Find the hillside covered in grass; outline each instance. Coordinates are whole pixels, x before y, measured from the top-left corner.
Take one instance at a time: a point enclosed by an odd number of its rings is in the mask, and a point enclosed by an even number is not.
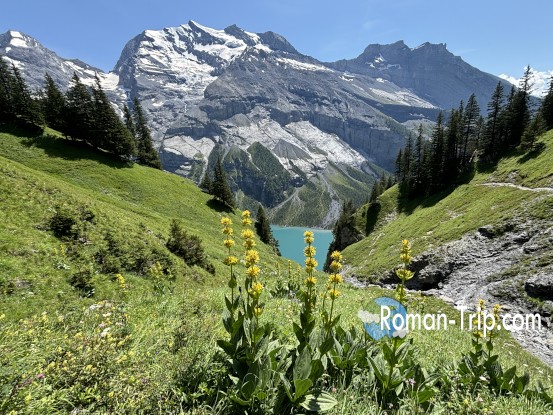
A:
[[[553,131],[549,131],[539,139],[545,144],[537,151],[526,153],[513,152],[497,164],[466,178],[465,182],[456,187],[424,199],[406,200],[398,199],[398,187],[394,186],[380,196],[377,204],[364,206],[358,210],[355,218],[356,228],[367,236],[361,241],[348,247],[344,253],[347,263],[353,268],[353,272],[361,278],[374,278],[398,265],[396,250],[398,240],[407,238],[412,241],[414,253],[419,254],[448,242],[457,240],[467,233],[476,231],[480,228],[488,225],[500,227],[507,222],[522,222],[533,219],[538,220],[545,219],[551,221],[553,217]]]
[[[240,215],[224,211],[189,181],[158,170],[119,161],[48,130],[46,135],[34,137],[7,130],[0,133],[0,199],[2,215],[0,226],[0,414],[99,413],[221,414],[250,413],[281,413],[274,408],[286,408],[286,413],[304,413],[308,402],[324,392],[332,414],[432,413],[483,413],[544,414],[549,410],[547,399],[539,396],[461,383],[456,365],[471,348],[472,333],[465,331],[413,331],[403,344],[409,358],[399,356],[396,369],[380,344],[366,336],[358,312],[369,308],[376,297],[395,294],[379,288],[363,289],[340,283],[334,313],[341,318],[329,350],[321,357],[318,330],[328,306],[328,275],[315,273],[314,291],[319,299],[314,317],[318,325],[307,347],[314,354],[298,353],[286,371],[280,366],[300,344],[291,322],[299,323],[303,308],[301,290],[309,273],[275,256],[270,248],[257,241],[259,278],[263,285],[263,340],[258,350],[273,350],[250,355],[249,359],[271,359],[271,370],[256,380],[264,389],[252,389],[252,383],[229,376],[236,369],[229,358],[216,342],[229,337],[223,322],[226,296],[230,295],[228,268],[222,263],[228,252],[223,243],[220,218],[229,217],[236,242],[234,251],[240,259],[234,270],[241,285],[244,273]],[[537,390],[538,381],[551,386],[552,370],[522,349],[507,333],[500,333],[493,343],[504,368],[518,364],[517,376],[529,371],[528,389]],[[200,236],[205,258],[193,266],[167,248],[174,218],[189,235]],[[459,322],[458,312],[438,299],[412,296],[408,302],[424,312],[443,312]],[[374,366],[389,368],[395,388],[376,376]],[[398,256],[402,234],[390,241],[390,261]],[[285,396],[286,383],[283,378],[294,376],[292,398]],[[323,362],[328,366],[322,374],[317,363],[300,366],[297,362]],[[197,243],[187,247],[197,252]]]

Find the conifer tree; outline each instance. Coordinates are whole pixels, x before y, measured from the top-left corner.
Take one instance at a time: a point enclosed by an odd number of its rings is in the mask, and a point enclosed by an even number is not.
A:
[[[214,198],[218,200],[233,210],[236,207],[235,200],[227,180],[227,177],[223,167],[221,159],[219,157],[215,166],[214,173],[214,177],[212,185],[212,193]]]
[[[537,112],[535,116],[529,124],[522,136],[521,141],[521,148],[526,151],[533,151],[534,149],[537,137],[547,131],[545,122],[542,117],[541,112]]]
[[[408,195],[411,197],[417,196],[424,193],[425,172],[424,167],[425,161],[424,157],[425,151],[425,145],[423,135],[423,129],[422,124],[419,127],[415,143],[413,160],[412,163],[412,168],[409,175],[412,177],[407,179],[408,187]]]
[[[61,132],[65,132],[65,109],[66,111],[65,97],[52,78],[47,72],[45,75],[45,85],[44,96],[42,102],[42,110],[46,124],[52,128]]]
[[[66,130],[64,131],[67,135],[77,139],[83,140],[94,147],[96,147],[95,137],[91,134],[94,124],[94,107],[91,95],[88,89],[80,80],[75,72],[71,80],[72,84],[66,93],[66,109],[64,122]]]
[[[484,140],[482,147],[484,159],[495,160],[501,150],[501,120],[500,116],[502,111],[504,98],[503,93],[504,89],[502,83],[498,82],[490,101],[488,104],[488,110]]]
[[[213,194],[213,184],[208,171],[206,170],[199,185],[200,188],[209,194]]]
[[[10,69],[7,64],[4,60],[0,58],[0,121],[7,121],[15,119],[14,104],[13,106],[12,92],[15,81]]]
[[[461,161],[463,167],[466,167],[469,161],[471,152],[476,148],[476,139],[478,131],[477,128],[478,122],[480,115],[480,110],[475,94],[471,94],[467,103],[463,116],[463,123],[462,127],[463,129]]]
[[[270,223],[264,209],[260,203],[256,215],[255,229],[261,241],[272,246],[280,256],[280,252],[278,249],[278,241],[273,237],[272,231],[270,227]]]
[[[413,156],[414,146],[413,135],[410,133],[407,139],[401,162],[401,169],[403,172],[403,180],[407,183],[407,187],[411,185],[411,173],[413,168],[412,163],[413,165]],[[419,127],[419,133],[422,134],[422,124]]]
[[[123,112],[125,125],[126,127],[129,131],[131,133],[132,137],[136,139],[136,129],[134,123],[132,114],[127,105],[123,105]]]
[[[372,203],[376,202],[377,198],[382,194],[382,189],[380,181],[375,181],[372,188],[371,194],[369,199],[369,203]]]
[[[355,221],[353,215],[355,212],[355,208],[352,201],[348,200],[342,204],[342,207],[340,215],[334,226],[332,231],[333,235],[333,240],[330,245],[328,250],[324,267],[325,270],[329,269],[329,266],[331,262],[331,253],[337,250],[341,251],[351,244],[357,242],[362,236],[358,234],[358,232],[355,227]]]
[[[137,158],[139,163],[154,168],[161,169],[161,162],[158,153],[153,146],[150,131],[147,125],[145,115],[139,100],[135,97],[133,101],[134,124],[136,131],[136,136]]]
[[[395,173],[396,179],[399,183],[403,181],[403,177],[404,171],[402,168],[403,162],[403,151],[404,150],[400,149],[397,156],[395,163]]]
[[[443,117],[443,113],[440,111],[438,115],[436,125],[432,134],[430,164],[430,186],[427,188],[432,192],[437,191],[443,187],[443,169],[444,147],[444,136]]]
[[[513,146],[517,146],[520,144],[522,136],[531,119],[529,104],[530,95],[533,85],[533,74],[530,66],[527,66],[524,74],[519,83],[519,89],[514,92],[507,108],[508,114],[507,118],[509,134],[507,144]]]
[[[553,77],[552,75],[550,82],[548,91],[543,100],[539,111],[543,120],[546,130],[553,129]]]
[[[38,124],[42,123],[42,116],[37,102],[33,99],[29,90],[18,68],[13,63],[12,65],[13,81],[14,83],[12,91],[12,104],[17,115],[21,116],[22,119],[31,123]]]
[[[93,118],[94,122],[93,126],[94,142],[95,146],[103,149],[115,155],[125,158],[132,156],[135,152],[134,140],[129,131],[122,122],[115,111],[101,86],[99,78],[96,76],[93,91],[93,101],[94,107]]]
[[[459,167],[458,148],[460,140],[460,124],[461,118],[459,110],[453,109],[447,122],[444,143],[444,159],[443,176],[444,184],[451,184],[456,178],[459,172]]]

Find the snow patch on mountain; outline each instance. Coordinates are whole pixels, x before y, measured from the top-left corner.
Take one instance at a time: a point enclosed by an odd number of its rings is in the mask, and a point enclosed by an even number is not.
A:
[[[27,43],[24,36],[19,32],[15,31],[11,31],[9,32],[12,38],[10,42],[11,45],[15,47],[26,48],[30,47]]]
[[[320,65],[312,64],[291,59],[285,58],[278,58],[277,61],[285,65],[295,69],[308,71],[331,72],[335,72],[331,69]]]

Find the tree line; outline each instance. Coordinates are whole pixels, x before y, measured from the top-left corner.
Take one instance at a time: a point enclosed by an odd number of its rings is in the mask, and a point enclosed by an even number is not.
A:
[[[518,88],[513,86],[506,97],[503,84],[499,81],[487,107],[486,119],[482,115],[474,93],[469,98],[465,106],[462,100],[459,107],[451,110],[448,119],[440,112],[430,135],[430,140],[425,139],[424,128],[420,125],[415,135],[410,134],[404,148],[398,154],[396,161],[396,176],[401,196],[412,198],[431,195],[456,182],[461,175],[471,171],[478,165],[484,166],[495,163],[510,150],[517,147],[524,151],[536,150],[536,137],[553,127],[553,78],[550,84],[548,92],[537,111],[532,111],[530,95],[533,84],[531,68],[527,67]]]
[[[138,99],[133,100],[132,110],[125,105],[123,109],[124,121],[120,118],[101,86],[100,80],[96,75],[93,87],[85,86],[76,73],[73,75],[70,86],[64,94],[49,74],[45,75],[44,89],[33,95],[23,79],[19,70],[15,65],[10,66],[0,58],[0,122],[15,123],[26,126],[47,126],[60,132],[67,137],[85,142],[93,148],[100,149],[124,159],[131,159],[141,164],[160,169],[161,165],[158,153],[153,146],[150,131],[147,124],[144,112]]]

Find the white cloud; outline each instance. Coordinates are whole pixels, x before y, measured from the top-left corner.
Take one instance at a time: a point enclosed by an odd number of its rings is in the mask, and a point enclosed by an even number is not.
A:
[[[532,70],[533,74],[533,82],[532,95],[539,97],[542,97],[546,94],[549,87],[550,81],[553,76],[553,70],[547,71],[538,71]],[[516,78],[512,76],[505,74],[500,74],[499,77],[517,86],[519,85],[520,78]]]

